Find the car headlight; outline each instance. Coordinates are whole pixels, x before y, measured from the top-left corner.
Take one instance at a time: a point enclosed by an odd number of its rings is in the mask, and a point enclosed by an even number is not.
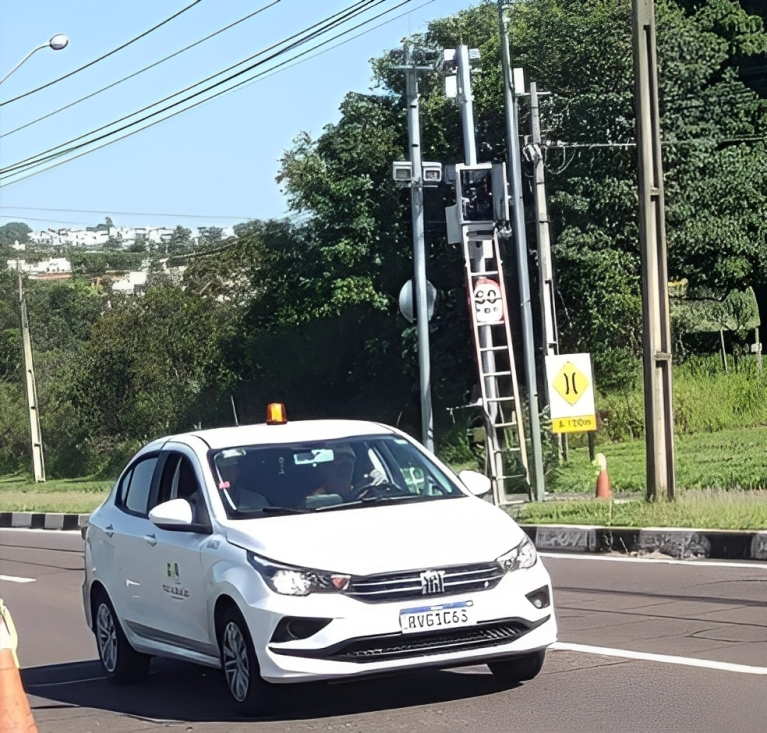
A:
[[[537,561],[537,552],[533,543],[526,535],[523,540],[515,547],[510,551],[497,559],[500,566],[507,572],[512,572],[519,569],[529,568],[535,565]]]
[[[284,565],[267,560],[247,550],[247,559],[250,565],[257,571],[272,590],[283,595],[304,596],[319,592],[341,592],[347,588],[351,579],[349,575]]]

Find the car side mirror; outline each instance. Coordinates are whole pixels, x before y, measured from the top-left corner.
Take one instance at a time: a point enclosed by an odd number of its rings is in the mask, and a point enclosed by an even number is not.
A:
[[[489,478],[483,474],[472,470],[463,470],[458,475],[460,480],[470,493],[476,496],[481,496],[489,492],[492,488],[492,484]]]
[[[161,529],[180,531],[195,531],[194,519],[194,515],[192,507],[186,499],[180,498],[176,498],[159,504],[152,509],[149,513],[149,518],[151,522]]]

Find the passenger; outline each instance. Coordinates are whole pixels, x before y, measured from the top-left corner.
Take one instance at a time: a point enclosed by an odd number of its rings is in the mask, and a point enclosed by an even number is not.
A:
[[[242,489],[240,477],[240,472],[239,461],[245,451],[227,450],[219,454],[216,458],[216,465],[220,479],[218,483],[218,487],[224,502],[232,509],[238,509],[238,498]]]

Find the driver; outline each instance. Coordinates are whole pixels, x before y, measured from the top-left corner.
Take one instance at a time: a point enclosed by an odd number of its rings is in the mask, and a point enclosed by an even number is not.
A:
[[[354,488],[353,483],[354,470],[356,462],[356,455],[350,444],[341,444],[333,448],[334,457],[333,461],[321,464],[321,470],[324,483],[324,493],[340,495],[344,500],[348,499]]]
[[[337,494],[345,501],[349,500],[354,489],[353,478],[356,461],[356,455],[350,444],[340,444],[333,447],[333,460],[317,464],[317,471],[320,485],[308,495],[313,496],[329,494]]]

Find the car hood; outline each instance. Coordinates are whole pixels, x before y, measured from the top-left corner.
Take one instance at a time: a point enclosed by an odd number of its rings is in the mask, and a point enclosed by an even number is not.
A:
[[[241,520],[226,520],[225,533],[230,542],[275,561],[298,566],[358,575],[493,561],[522,541],[524,533],[509,515],[481,499],[467,497],[405,504],[381,505],[314,513]]]

